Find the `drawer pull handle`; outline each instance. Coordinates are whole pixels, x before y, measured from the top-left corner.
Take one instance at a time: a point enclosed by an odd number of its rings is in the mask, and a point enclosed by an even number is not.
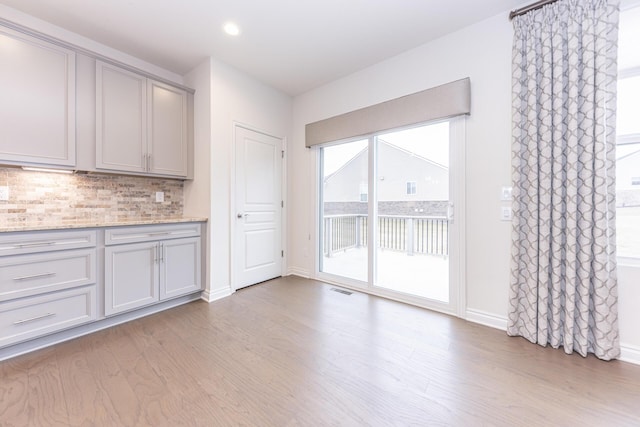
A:
[[[33,279],[44,277],[52,276],[56,274],[55,272],[45,272],[47,273],[43,273],[26,276],[16,277],[12,279],[15,281],[19,281]]]
[[[55,313],[48,313],[42,315],[30,318],[17,321],[13,322],[13,325],[17,325],[33,321],[45,318],[50,317],[55,315]]]
[[[19,244],[15,245],[19,248],[25,248],[34,247],[47,246],[55,244],[55,242],[53,241],[46,241],[44,242],[36,242]]]
[[[168,235],[172,233],[168,232],[155,232],[153,233],[148,233],[149,236],[153,236]]]

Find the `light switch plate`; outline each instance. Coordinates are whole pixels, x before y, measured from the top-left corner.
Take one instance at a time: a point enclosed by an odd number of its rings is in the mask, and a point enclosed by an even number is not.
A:
[[[9,187],[7,186],[0,186],[0,201],[8,201],[9,199]]]
[[[159,202],[164,202],[164,192],[157,192],[155,193],[156,197],[156,202],[161,203]]]
[[[501,200],[504,201],[511,201],[512,199],[512,187],[510,186],[503,186],[501,190]]]

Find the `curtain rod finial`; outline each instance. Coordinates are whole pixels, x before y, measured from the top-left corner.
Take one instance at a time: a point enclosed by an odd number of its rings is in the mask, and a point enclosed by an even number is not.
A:
[[[531,11],[539,9],[549,4],[554,3],[559,0],[540,0],[525,7],[511,11],[509,15],[509,20],[513,20],[517,16],[522,15]]]

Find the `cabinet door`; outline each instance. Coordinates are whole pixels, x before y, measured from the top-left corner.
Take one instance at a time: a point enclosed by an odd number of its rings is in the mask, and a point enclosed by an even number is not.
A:
[[[161,272],[160,287],[160,299],[162,300],[189,293],[201,290],[201,257],[200,238],[185,238],[180,239],[164,241],[160,243]]]
[[[183,90],[149,79],[148,84],[149,107],[148,116],[148,123],[149,153],[150,157],[149,166],[149,173],[182,177],[187,177],[187,93]]]
[[[159,285],[158,268],[158,242],[152,242],[105,247],[105,315],[110,315],[144,306],[159,300],[158,289]]]
[[[122,69],[100,61],[96,61],[96,168],[132,172],[145,172],[147,168],[147,138],[146,117],[147,113],[146,78],[137,74]]]
[[[76,155],[75,136],[75,52],[8,29],[0,26],[0,164],[75,166]]]

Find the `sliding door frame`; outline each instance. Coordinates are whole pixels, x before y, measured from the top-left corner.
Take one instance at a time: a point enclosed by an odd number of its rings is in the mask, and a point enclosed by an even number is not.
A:
[[[449,199],[453,204],[453,225],[450,229],[449,244],[449,302],[447,303],[397,292],[374,285],[377,251],[377,241],[375,221],[368,221],[368,280],[365,282],[321,271],[323,220],[322,209],[323,180],[320,175],[323,170],[323,162],[320,148],[359,140],[368,139],[368,214],[370,219],[377,219],[377,150],[374,148],[377,136],[390,131],[381,132],[364,137],[352,138],[315,148],[315,207],[314,211],[315,239],[313,243],[314,253],[314,278],[326,282],[350,289],[364,292],[370,294],[465,318],[466,308],[466,288],[465,271],[466,259],[465,236],[465,160],[466,144],[465,115],[448,119],[419,124],[394,130],[397,131],[449,121],[449,151],[450,155],[449,182]]]

